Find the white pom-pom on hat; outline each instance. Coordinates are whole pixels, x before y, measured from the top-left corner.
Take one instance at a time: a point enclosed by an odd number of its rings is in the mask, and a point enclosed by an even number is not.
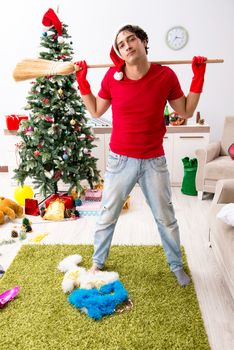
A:
[[[124,76],[122,71],[118,72],[117,70],[114,74],[114,79],[119,81],[123,79],[123,75]]]
[[[47,26],[43,25],[42,28],[42,32],[48,32],[50,29],[51,28],[54,26]],[[54,33],[53,32],[53,34],[54,34]]]

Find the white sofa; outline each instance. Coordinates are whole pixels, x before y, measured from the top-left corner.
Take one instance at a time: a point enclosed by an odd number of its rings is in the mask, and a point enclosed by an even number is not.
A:
[[[234,116],[226,116],[224,123],[222,136],[220,141],[214,142],[209,144],[206,148],[202,149],[203,148],[197,149],[195,153],[198,161],[198,167],[196,175],[196,188],[198,192],[198,198],[202,199],[204,192],[214,193],[215,191],[216,182],[221,179],[230,179],[234,178],[234,162],[228,154],[228,149],[231,144],[234,143]]]
[[[217,215],[225,204],[234,203],[234,179],[226,179],[217,181],[215,192],[210,211],[210,216],[209,221],[210,225],[210,243],[214,253],[228,286],[234,300],[234,226],[225,223],[224,221],[217,217]],[[234,216],[234,210],[233,213]]]

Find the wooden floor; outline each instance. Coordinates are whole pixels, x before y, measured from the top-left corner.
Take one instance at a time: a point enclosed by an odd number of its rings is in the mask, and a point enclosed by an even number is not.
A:
[[[212,350],[234,350],[234,301],[231,296],[223,278],[222,273],[217,265],[215,258],[212,251],[208,244],[208,214],[212,198],[208,198],[200,202],[196,197],[183,195],[178,187],[172,187],[173,201],[177,218],[180,226],[181,236],[181,242],[185,249],[190,270],[192,275],[206,330],[209,338],[210,346]],[[132,191],[130,209],[122,212],[116,228],[113,244],[135,244],[140,245],[157,244],[161,242],[150,211],[138,186]],[[28,234],[28,238],[24,244],[33,237],[46,232],[49,234],[44,238],[43,243],[92,244],[96,217],[83,218],[75,221],[63,222],[42,222],[40,218],[36,217],[32,217],[32,221],[33,233]],[[22,244],[19,240],[16,244],[0,245],[0,263],[6,270]],[[0,174],[0,180],[1,194],[13,199],[13,193],[14,189],[9,186],[9,181],[6,174],[4,175]],[[11,231],[15,225],[9,222],[0,227],[0,241],[10,239],[10,235]],[[16,221],[16,228],[20,227],[21,220]]]

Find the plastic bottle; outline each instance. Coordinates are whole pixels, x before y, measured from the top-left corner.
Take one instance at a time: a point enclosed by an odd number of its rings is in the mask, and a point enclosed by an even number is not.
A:
[[[169,111],[167,103],[164,110],[164,117],[166,125],[169,125],[169,121],[170,123],[169,118]]]

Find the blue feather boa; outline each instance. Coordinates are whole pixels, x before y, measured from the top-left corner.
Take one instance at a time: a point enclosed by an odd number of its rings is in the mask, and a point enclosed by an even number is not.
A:
[[[95,320],[100,320],[103,316],[112,314],[114,312],[117,305],[127,300],[128,298],[128,293],[121,282],[118,280],[114,282],[103,286],[99,289],[96,288],[88,290],[86,289],[76,289],[68,296],[68,301],[77,308],[82,310],[86,312],[89,317]]]

